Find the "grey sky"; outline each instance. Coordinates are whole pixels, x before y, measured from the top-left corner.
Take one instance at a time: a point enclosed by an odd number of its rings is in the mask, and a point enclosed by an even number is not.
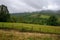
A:
[[[0,0],[0,6],[2,4],[6,5],[11,13],[20,12],[25,12],[29,11],[29,12],[33,11],[46,10],[48,9],[53,10],[59,10],[60,8],[60,0]]]

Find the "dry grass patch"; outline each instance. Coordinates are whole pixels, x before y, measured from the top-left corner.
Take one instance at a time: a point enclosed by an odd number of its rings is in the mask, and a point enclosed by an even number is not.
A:
[[[25,32],[21,32],[14,30],[8,30],[10,31],[6,30],[0,30],[0,40],[60,40],[60,35],[53,34],[49,34],[39,33],[33,33]]]

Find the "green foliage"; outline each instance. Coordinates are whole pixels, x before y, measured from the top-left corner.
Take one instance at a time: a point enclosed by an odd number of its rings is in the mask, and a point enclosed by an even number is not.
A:
[[[16,22],[17,21],[15,16],[14,16],[10,18],[10,22]]]
[[[60,21],[58,21],[60,17],[60,14],[59,13],[56,13],[54,11],[51,11],[51,10],[46,10],[47,11],[44,10],[40,12],[31,12],[30,14],[28,11],[27,13],[15,13],[15,14],[11,14],[12,17],[14,17],[14,18],[12,18],[13,19],[13,22],[17,22],[17,23],[40,24],[40,25],[52,25],[52,26],[55,26],[56,25],[56,26],[60,26]],[[14,16],[15,16],[15,17]],[[53,17],[54,16],[54,17]],[[57,20],[58,19],[58,20]],[[50,22],[49,22],[50,21]]]
[[[47,24],[50,25],[57,26],[57,18],[55,16],[51,16],[47,21]]]
[[[10,15],[8,10],[6,6],[2,5],[1,4],[0,16],[0,22],[5,22],[10,21]]]
[[[55,16],[51,15],[50,16],[46,14],[45,15],[43,14],[38,14],[40,15],[36,14],[30,14],[26,16],[17,16],[16,18],[16,15],[13,21],[13,22],[16,21],[18,23],[23,23],[34,24],[47,25],[51,25],[55,26],[56,24],[56,26],[60,25],[57,19],[59,19]],[[12,17],[14,17],[13,15]],[[35,16],[36,16],[36,17],[35,18]]]

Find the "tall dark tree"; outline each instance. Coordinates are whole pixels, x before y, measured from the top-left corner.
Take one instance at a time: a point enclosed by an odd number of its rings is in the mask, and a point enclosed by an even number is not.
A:
[[[47,24],[48,25],[57,26],[57,18],[54,16],[52,16],[48,19]]]
[[[10,20],[10,15],[8,10],[6,6],[5,5],[1,5],[0,8],[0,22],[6,22]]]

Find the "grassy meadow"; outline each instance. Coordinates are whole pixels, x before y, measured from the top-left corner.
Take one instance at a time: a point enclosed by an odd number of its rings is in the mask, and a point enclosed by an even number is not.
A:
[[[0,40],[60,40],[60,26],[50,26],[44,25],[34,24],[20,23],[14,23],[4,22],[0,22]]]
[[[40,33],[38,32],[45,33],[51,33],[54,34],[52,33],[56,34],[60,34],[60,26],[52,26],[42,25],[32,24],[20,23],[7,23],[1,22],[0,25],[0,29],[13,29],[18,30],[24,32],[36,32]]]

